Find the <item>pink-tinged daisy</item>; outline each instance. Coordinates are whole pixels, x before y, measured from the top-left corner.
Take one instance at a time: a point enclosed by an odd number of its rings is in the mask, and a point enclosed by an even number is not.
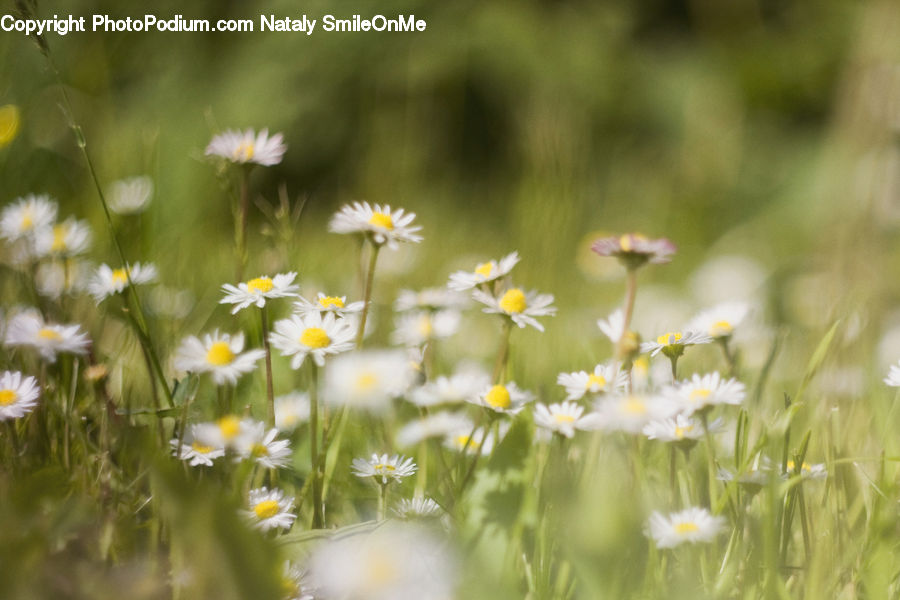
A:
[[[272,166],[280,163],[287,148],[283,141],[283,135],[279,133],[269,137],[268,128],[257,133],[251,128],[244,131],[228,130],[213,137],[205,152],[206,156],[217,156],[235,164],[256,164],[264,166]]]
[[[630,233],[625,235],[602,238],[595,241],[591,247],[592,250],[601,256],[618,258],[627,269],[634,269],[648,263],[667,263],[671,261],[671,257],[676,251],[676,246],[666,238],[650,239],[640,234]]]

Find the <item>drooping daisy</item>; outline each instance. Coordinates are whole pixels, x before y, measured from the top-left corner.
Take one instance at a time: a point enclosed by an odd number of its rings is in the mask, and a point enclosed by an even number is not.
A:
[[[23,376],[21,372],[11,371],[4,371],[0,376],[0,421],[15,419],[19,418],[33,411],[37,403],[40,392],[36,379],[31,376]]]
[[[367,235],[378,246],[385,244],[393,250],[398,246],[398,242],[420,242],[423,238],[416,233],[421,230],[421,226],[411,226],[415,213],[408,213],[401,209],[392,210],[389,205],[371,205],[367,202],[355,202],[351,205],[345,205],[333,216],[329,225],[330,231],[341,234],[360,233]]]
[[[422,310],[438,311],[444,309],[460,309],[465,307],[469,300],[467,295],[444,288],[427,288],[419,291],[407,290],[400,290],[394,304],[395,311],[400,312]]]
[[[310,406],[310,399],[308,393],[293,392],[288,394],[276,397],[274,400],[275,424],[276,428],[282,432],[289,432],[294,430],[299,425],[307,420],[309,416]]]
[[[479,369],[461,369],[451,376],[439,376],[434,380],[428,382],[424,385],[413,390],[408,399],[414,404],[421,407],[428,407],[440,404],[448,404],[459,403],[475,397],[486,387],[490,385],[490,378],[487,373]]]
[[[264,129],[257,134],[252,128],[244,131],[228,130],[213,137],[205,151],[206,156],[218,156],[230,162],[238,164],[256,164],[264,166],[272,166],[280,163],[287,148],[283,141],[283,135],[279,133],[269,136],[268,129]]]
[[[505,384],[499,384],[485,387],[477,397],[466,399],[471,403],[479,405],[498,413],[514,415],[521,411],[527,403],[533,400],[534,396],[531,392],[522,390],[513,381]]]
[[[182,443],[180,453],[178,447],[180,442],[177,438],[170,440],[170,444],[172,451],[172,455],[184,461],[189,461],[189,466],[212,466],[214,460],[225,455],[225,448],[220,446],[207,445],[199,441],[196,433],[197,429],[197,425],[192,425],[190,434],[186,436]]]
[[[396,328],[392,334],[392,341],[396,344],[413,347],[422,345],[431,340],[447,338],[456,333],[462,318],[461,313],[454,309],[447,309],[436,311],[412,311],[398,314],[395,319]]]
[[[129,267],[127,274],[125,268],[113,269],[105,264],[100,265],[88,285],[88,290],[98,304],[106,298],[122,292],[128,285],[130,276],[131,283],[135,285],[149,283],[157,279],[157,270],[153,264],[147,264],[135,263]]]
[[[526,292],[519,288],[509,288],[497,297],[479,289],[474,290],[472,296],[475,300],[487,306],[482,312],[499,314],[508,316],[518,327],[523,328],[527,325],[531,325],[540,331],[544,331],[543,326],[533,317],[552,316],[556,314],[556,307],[551,306],[554,300],[553,294],[540,294],[533,290]]]
[[[108,204],[111,211],[121,215],[137,214],[143,212],[149,204],[153,194],[154,187],[152,179],[147,176],[139,176],[113,182],[110,187],[108,198]]]
[[[254,527],[262,531],[267,531],[271,529],[283,529],[290,528],[297,517],[290,512],[293,505],[293,497],[287,497],[283,491],[279,489],[269,490],[265,487],[250,490],[248,500],[249,510],[244,512],[250,520]]]
[[[294,304],[294,309],[296,313],[304,316],[310,313],[333,313],[340,317],[361,312],[364,308],[365,302],[361,301],[346,303],[346,296],[330,296],[318,291],[316,301],[311,301],[301,296]]]
[[[644,426],[653,421],[662,420],[673,416],[677,410],[675,404],[661,397],[655,395],[627,394],[621,395],[606,396],[595,404],[595,409],[599,426],[608,431],[621,431],[634,434],[641,432]]]
[[[261,349],[249,350],[243,353],[244,341],[243,333],[228,335],[217,330],[210,334],[205,334],[202,340],[192,335],[184,339],[176,352],[174,363],[176,369],[196,373],[211,373],[214,381],[218,386],[226,383],[235,384],[240,376],[256,369],[255,363],[265,356],[265,351]]]
[[[401,447],[411,447],[426,439],[434,437],[443,437],[460,430],[472,430],[472,422],[461,413],[438,412],[421,418],[410,421],[397,432],[396,439],[397,445]]]
[[[625,235],[602,238],[595,241],[590,248],[600,256],[615,257],[628,269],[634,269],[648,263],[660,264],[670,262],[672,256],[676,251],[675,245],[666,238],[650,239],[640,234],[631,233]]]
[[[671,332],[658,336],[656,340],[642,343],[640,350],[643,354],[649,352],[652,356],[656,356],[661,351],[668,356],[672,355],[679,356],[683,352],[685,347],[700,344],[704,344],[712,342],[712,337],[704,333],[691,331],[682,332]]]
[[[496,280],[509,274],[520,259],[519,254],[515,251],[498,260],[492,260],[477,265],[472,272],[464,271],[458,271],[450,275],[449,288],[456,291],[465,291]]]
[[[390,406],[390,401],[405,394],[415,379],[416,373],[404,351],[363,351],[339,356],[329,362],[325,370],[323,399],[329,404],[359,408],[371,412],[382,412]]]
[[[439,504],[432,499],[418,496],[408,499],[402,499],[395,507],[393,511],[401,520],[432,519],[443,516],[444,511]]]
[[[383,454],[381,455],[373,454],[370,459],[356,458],[352,462],[353,474],[361,478],[371,477],[382,485],[386,485],[389,479],[398,482],[416,472],[417,466],[412,459],[404,456]]]
[[[240,283],[236,286],[229,284],[224,284],[221,289],[225,294],[224,298],[220,300],[220,304],[233,304],[232,315],[253,304],[259,308],[265,307],[267,299],[296,296],[299,287],[291,282],[296,278],[296,271],[283,274],[278,274],[273,278],[262,276]]]
[[[742,302],[724,302],[701,312],[688,323],[687,329],[704,333],[715,339],[729,338],[746,317],[749,311],[749,304]]]
[[[672,396],[680,405],[680,409],[689,414],[699,411],[712,406],[723,404],[739,405],[743,402],[746,393],[744,384],[733,378],[727,380],[722,378],[717,371],[704,375],[694,374],[690,380],[680,382],[674,387]]]
[[[72,217],[63,222],[35,230],[34,239],[35,255],[42,257],[65,257],[74,256],[84,253],[90,246],[92,234],[90,228],[86,222],[77,220]]]
[[[646,534],[653,539],[659,548],[671,548],[686,542],[692,543],[712,541],[725,528],[725,519],[721,517],[712,515],[706,508],[694,507],[665,516],[658,512],[654,512],[648,520]]]
[[[644,426],[642,431],[649,439],[663,442],[681,444],[692,447],[694,443],[705,435],[702,423],[698,420],[683,414],[679,414],[672,418],[653,421]],[[720,429],[723,422],[719,418],[709,424],[710,432],[714,433]]]
[[[624,313],[621,309],[617,309],[605,319],[601,319],[597,321],[597,326],[601,331],[613,344],[617,344],[623,336],[625,327]]]
[[[288,440],[277,440],[278,429],[274,428],[266,431],[264,423],[258,422],[251,427],[245,428],[235,439],[234,447],[239,458],[253,461],[265,468],[270,469],[282,468],[288,465],[292,454]]]
[[[5,207],[0,214],[0,236],[10,242],[14,242],[32,234],[38,230],[50,227],[56,220],[58,205],[46,195],[28,195]]]
[[[886,385],[893,387],[900,387],[900,363],[890,366],[889,375],[883,380]]]
[[[55,362],[57,353],[85,354],[90,343],[87,333],[80,332],[80,326],[76,324],[64,325],[45,322],[37,311],[26,311],[11,318],[7,325],[5,344],[11,346],[27,346],[35,348],[43,358],[50,362]]]
[[[353,324],[341,319],[336,319],[334,314],[330,313],[323,315],[315,311],[302,316],[296,315],[277,321],[274,325],[274,330],[269,337],[270,343],[281,352],[283,356],[292,356],[291,367],[298,370],[307,356],[311,355],[316,365],[325,366],[325,356],[348,351],[355,347],[355,333]]]
[[[617,371],[616,364],[609,363],[605,364],[598,364],[591,373],[584,371],[558,374],[557,383],[565,388],[567,392],[567,400],[577,400],[583,398],[588,393],[595,394],[613,392],[624,388],[628,378],[626,371]]]
[[[594,430],[599,428],[600,424],[596,414],[583,415],[584,408],[573,402],[562,402],[547,406],[541,403],[535,404],[534,417],[535,425],[571,439],[576,430]]]

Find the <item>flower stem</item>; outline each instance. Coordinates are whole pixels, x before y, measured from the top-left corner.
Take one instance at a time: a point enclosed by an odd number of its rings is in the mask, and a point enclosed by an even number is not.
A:
[[[709,495],[710,509],[715,512],[717,503],[716,490],[716,481],[715,452],[712,437],[709,428],[707,411],[705,410],[700,413],[702,422],[704,429],[704,436],[707,448],[709,488]]]
[[[265,354],[266,382],[267,388],[267,424],[270,428],[274,426],[275,420],[274,402],[273,381],[271,359],[271,352],[268,337],[268,322],[267,307],[265,304],[261,309],[260,315],[261,319],[261,327],[263,343]]]
[[[493,375],[493,381],[500,386],[505,380],[509,357],[511,329],[512,329],[512,319],[504,318],[503,323],[503,328],[501,336],[501,344],[498,352]]]
[[[378,519],[382,521],[386,519],[386,511],[387,499],[389,483],[381,483],[380,486],[380,490],[378,510]]]
[[[313,516],[312,529],[318,529],[324,528],[321,468],[319,457],[318,440],[318,368],[314,361],[310,361],[311,367],[310,406],[310,416],[309,420],[310,428],[310,476],[312,480],[312,488]]]
[[[628,269],[626,276],[626,293],[623,332],[620,338],[619,343],[621,344],[626,334],[630,327],[631,323],[636,296],[637,286],[636,269]]]
[[[247,231],[249,207],[249,176],[250,168],[243,165],[240,169],[239,198],[239,217],[236,229],[236,250],[237,256],[236,277],[238,281],[243,280],[243,276],[247,261]]]
[[[377,259],[380,248],[381,247],[373,242],[364,286],[364,305],[356,338],[356,344],[357,348],[361,348],[362,346],[366,323],[369,310],[373,284],[374,274]]]

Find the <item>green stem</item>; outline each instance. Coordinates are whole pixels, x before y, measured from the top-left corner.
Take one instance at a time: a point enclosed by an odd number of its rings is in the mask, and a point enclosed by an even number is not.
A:
[[[707,446],[708,468],[708,481],[710,509],[714,511],[717,504],[716,483],[715,451],[712,436],[709,429],[707,411],[703,410],[700,414],[704,430],[704,438]]]
[[[237,257],[236,277],[238,281],[242,281],[248,255],[247,250],[247,235],[249,204],[249,176],[250,168],[246,166],[240,167],[239,211],[239,215],[236,234],[237,242],[236,247]]]
[[[310,411],[309,423],[310,427],[310,475],[312,483],[313,520],[312,529],[320,529],[324,528],[321,468],[318,445],[318,368],[314,361],[310,361],[311,366]]]
[[[372,292],[374,275],[376,263],[380,248],[379,244],[371,243],[371,252],[365,281],[364,292],[364,307],[362,313],[356,338],[356,344],[357,348],[362,348],[363,341]]]
[[[269,428],[274,427],[275,418],[273,382],[270,345],[268,338],[268,323],[267,306],[263,305],[260,313],[263,343],[265,354],[266,381],[267,389],[267,422]]]
[[[378,519],[382,521],[386,519],[386,514],[387,500],[388,490],[390,483],[381,483],[380,486],[380,490],[378,510]]]
[[[506,379],[506,373],[509,359],[510,347],[510,341],[512,326],[512,320],[504,317],[503,321],[501,339],[501,344],[498,351],[493,374],[493,381],[498,385],[502,384]]]

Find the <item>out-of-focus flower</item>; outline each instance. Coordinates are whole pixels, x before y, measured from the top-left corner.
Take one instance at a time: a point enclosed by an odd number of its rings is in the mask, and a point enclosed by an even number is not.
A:
[[[244,512],[254,527],[262,531],[267,531],[273,529],[285,529],[291,527],[296,517],[290,511],[293,505],[293,497],[287,497],[283,491],[279,489],[269,490],[265,487],[250,490],[248,501],[250,510]]]
[[[288,394],[276,397],[274,400],[275,424],[276,428],[282,432],[289,432],[294,430],[300,424],[308,420],[310,408],[310,399],[308,393],[293,392]]]
[[[515,415],[523,409],[525,404],[533,400],[534,396],[531,392],[521,390],[513,381],[505,384],[501,384],[485,387],[479,395],[468,400],[472,403],[482,406],[494,412],[511,415]]]
[[[640,350],[644,353],[650,352],[651,356],[655,356],[662,351],[665,354],[671,358],[672,355],[679,356],[683,352],[685,347],[693,345],[710,343],[713,339],[708,335],[700,332],[686,331],[684,333],[680,332],[671,332],[658,336],[656,340],[642,343]]]
[[[450,404],[463,402],[476,397],[484,388],[490,384],[490,378],[488,374],[480,370],[461,370],[450,376],[439,376],[434,380],[428,382],[424,385],[413,390],[409,397],[410,401],[418,406],[427,407],[442,404]]]
[[[689,330],[704,333],[715,339],[729,338],[745,318],[749,310],[749,304],[742,302],[726,302],[703,311],[690,321],[686,327]]]
[[[300,296],[294,304],[294,309],[297,314],[304,316],[310,313],[333,313],[339,317],[343,317],[349,314],[360,313],[363,309],[365,304],[362,300],[346,304],[346,296],[328,296],[323,293],[319,292],[315,301],[310,301]]]
[[[620,390],[625,387],[628,377],[626,371],[618,371],[615,364],[610,363],[606,364],[598,364],[591,373],[584,371],[558,374],[557,383],[565,388],[567,393],[567,400],[577,400],[583,398],[588,393],[593,394],[606,393]]]
[[[14,242],[32,234],[36,231],[50,227],[56,219],[58,208],[57,203],[46,195],[28,195],[17,200],[0,211],[0,236],[10,242]]]
[[[19,418],[33,411],[37,403],[40,393],[40,389],[35,378],[31,376],[25,376],[21,373],[16,371],[4,371],[0,376],[0,421],[15,419]]]
[[[670,262],[672,256],[676,251],[676,246],[666,238],[650,239],[640,234],[630,233],[625,235],[602,238],[595,241],[592,246],[592,250],[601,256],[618,258],[623,265],[630,270],[637,268],[649,262],[657,264]]]
[[[647,525],[647,535],[653,538],[658,548],[671,548],[684,543],[711,542],[724,529],[725,519],[711,514],[706,508],[693,507],[665,516],[658,512],[654,512],[649,519]]]
[[[392,335],[394,343],[413,347],[422,345],[431,340],[447,338],[457,332],[461,319],[461,315],[459,311],[452,309],[447,309],[436,311],[413,311],[398,314],[395,320],[397,326]]]
[[[272,166],[280,163],[287,148],[283,141],[283,137],[281,133],[269,136],[268,129],[264,129],[257,134],[252,128],[244,131],[228,130],[213,137],[205,152],[206,156],[217,156],[235,164],[256,164],[264,166]]]
[[[594,430],[599,428],[600,424],[596,414],[583,415],[584,408],[573,402],[564,402],[547,406],[541,403],[536,404],[534,414],[535,425],[571,439],[576,430]]]
[[[419,291],[403,290],[399,292],[394,304],[395,311],[400,312],[419,310],[439,311],[445,309],[461,309],[468,304],[469,300],[466,295],[444,288],[427,288]]]
[[[119,268],[113,269],[105,264],[100,265],[88,285],[88,290],[98,304],[108,297],[122,292],[129,284],[129,276],[132,285],[137,285],[149,283],[155,281],[157,277],[156,267],[152,264],[135,263],[129,267],[126,274],[126,268]]]
[[[401,447],[410,447],[426,439],[434,437],[444,437],[454,432],[467,429],[471,431],[472,425],[470,420],[460,413],[438,412],[421,418],[410,421],[399,430],[396,436],[396,444]]]
[[[492,260],[477,265],[472,272],[464,271],[458,271],[450,275],[449,288],[456,291],[465,291],[496,280],[508,275],[521,258],[515,251],[498,260]]]
[[[398,503],[394,509],[394,513],[402,520],[422,520],[438,518],[444,515],[444,511],[439,504],[432,499],[419,496],[408,499],[403,499]]]
[[[76,324],[64,325],[45,322],[41,316],[35,311],[28,311],[16,315],[10,319],[7,325],[5,344],[11,346],[27,346],[35,348],[43,358],[50,362],[55,362],[58,353],[85,354],[90,343],[87,333],[80,332],[80,326]]]
[[[92,236],[90,228],[85,221],[80,221],[70,217],[66,221],[47,227],[35,230],[34,241],[35,254],[40,257],[66,257],[75,256],[86,252],[90,245]]]
[[[108,204],[111,211],[121,215],[137,214],[143,212],[149,206],[154,190],[153,180],[147,176],[139,176],[116,181],[111,184],[108,196]]]
[[[694,374],[691,379],[677,383],[670,392],[671,397],[676,400],[681,411],[691,414],[712,406],[723,404],[740,405],[743,401],[746,394],[744,384],[733,378],[725,380],[716,371],[705,375]]]
[[[372,477],[382,485],[386,485],[389,479],[399,481],[415,473],[417,467],[412,458],[398,455],[390,456],[386,454],[379,455],[373,454],[370,459],[355,458],[352,462],[353,474],[360,478]]]
[[[640,433],[645,425],[651,422],[665,419],[674,415],[677,410],[673,403],[661,397],[654,395],[631,394],[606,396],[595,403],[595,410],[598,416],[597,421],[600,428],[610,431],[623,431],[627,433]]]
[[[391,400],[406,393],[415,379],[415,373],[405,352],[399,351],[367,351],[350,353],[337,357],[328,364],[325,370],[323,399],[329,404],[357,408],[371,412],[382,412],[389,407]]]
[[[330,231],[341,234],[360,233],[369,236],[373,243],[379,246],[386,244],[389,248],[394,249],[398,246],[398,242],[420,242],[423,238],[416,233],[421,230],[421,226],[410,226],[416,214],[400,209],[392,210],[389,205],[371,205],[367,202],[355,202],[351,205],[345,205],[332,217],[329,227]]]

